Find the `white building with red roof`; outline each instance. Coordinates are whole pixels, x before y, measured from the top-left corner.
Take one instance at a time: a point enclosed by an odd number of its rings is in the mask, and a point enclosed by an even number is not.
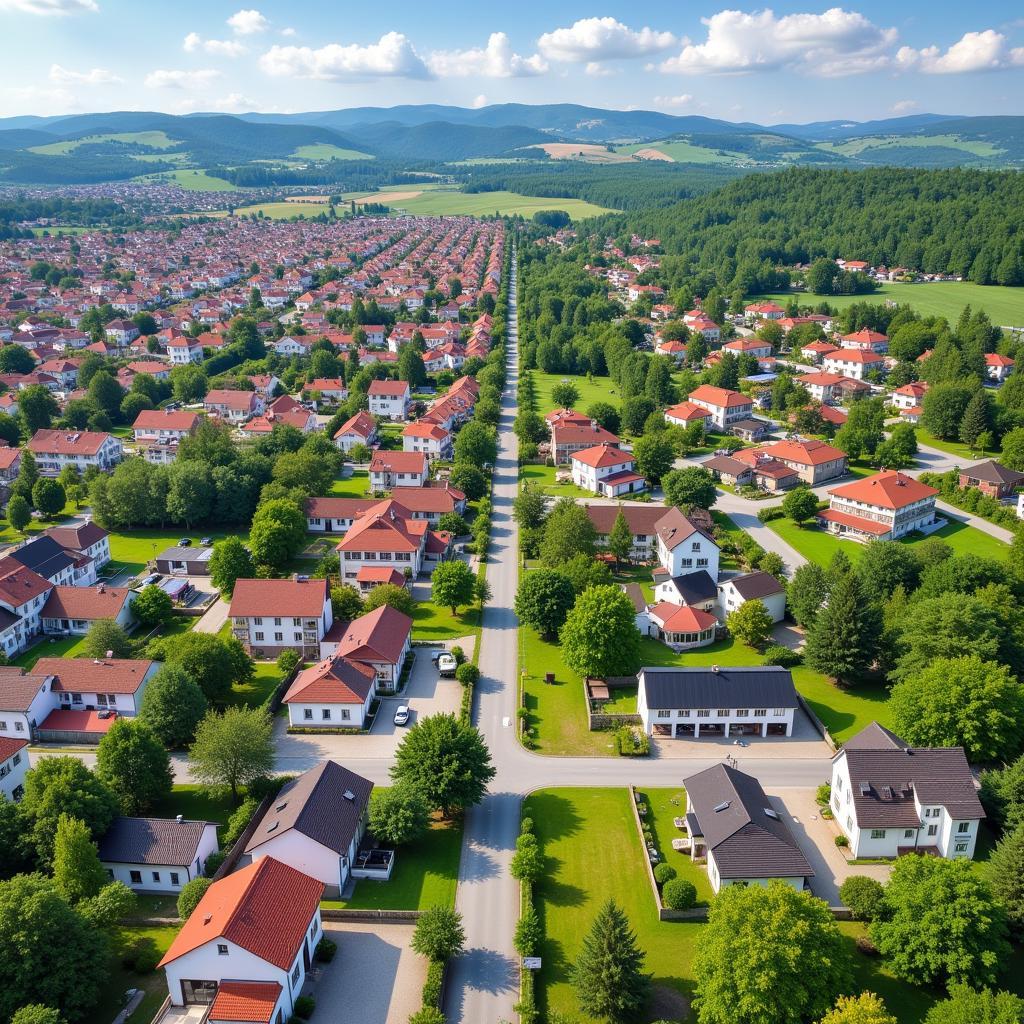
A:
[[[722,347],[723,351],[730,352],[736,356],[745,355],[750,355],[760,360],[770,358],[772,354],[772,347],[770,343],[756,337],[740,337],[725,343]]]
[[[451,458],[453,450],[452,434],[439,424],[417,421],[404,426],[402,433],[404,452],[419,452],[425,455],[428,460]]]
[[[393,421],[407,420],[411,399],[411,390],[408,381],[375,380],[370,383],[367,392],[370,413],[378,417]]]
[[[664,410],[664,416],[667,423],[684,427],[690,426],[694,422],[706,423],[712,414],[706,407],[690,401],[685,401]]]
[[[574,454],[596,446],[604,445],[618,447],[621,443],[620,438],[601,426],[596,421],[573,412],[568,415],[549,421],[551,432],[551,450],[555,463],[561,465],[568,464]]]
[[[201,341],[197,338],[183,335],[169,339],[167,343],[167,351],[170,361],[174,365],[182,365],[197,364],[203,362],[203,351]]]
[[[889,396],[890,403],[899,410],[907,410],[921,407],[929,385],[925,381],[914,381],[895,389]]]
[[[997,353],[985,353],[986,376],[991,380],[1001,383],[1013,372],[1015,362],[1013,358]]]
[[[854,540],[895,540],[917,530],[931,531],[936,525],[935,498],[939,491],[898,471],[887,470],[829,491],[830,507],[818,513],[818,519],[829,532]]]
[[[704,384],[689,394],[688,401],[709,411],[713,425],[724,431],[735,422],[752,417],[753,409],[753,400],[740,392]]]
[[[103,472],[111,471],[123,458],[123,447],[120,439],[106,432],[50,429],[39,429],[35,433],[27,445],[36,457],[40,475],[54,478],[67,466],[73,466],[82,474],[92,466]]]
[[[662,601],[648,608],[646,614],[650,625],[649,634],[677,651],[702,647],[706,646],[714,642],[718,625],[716,616],[698,608]]]
[[[632,454],[607,444],[595,446],[573,454],[570,458],[573,481],[577,486],[604,497],[613,498],[643,491],[646,487],[646,480],[634,471],[635,459]]]
[[[376,672],[372,669],[336,653],[299,672],[282,700],[288,708],[289,726],[299,728],[362,729],[375,693]]]
[[[378,694],[392,693],[397,689],[403,667],[411,651],[411,636],[413,619],[388,605],[382,606],[349,622],[336,621],[321,644],[321,659],[337,655],[370,669],[375,673],[374,691]]]
[[[319,658],[320,642],[333,623],[333,614],[327,580],[296,576],[289,579],[241,579],[236,582],[228,613],[233,634],[255,658],[275,658],[285,650],[297,651],[305,661]]]
[[[412,487],[421,487],[425,485],[429,477],[428,457],[421,451],[404,451],[400,452],[377,450],[373,454],[369,467],[370,490],[375,491],[385,491],[397,486]]]
[[[108,586],[102,582],[90,587],[70,586],[53,586],[40,613],[43,633],[63,635],[69,633],[79,635],[85,635],[94,623],[100,620],[110,620],[127,629],[134,621],[131,609],[138,592],[127,588]]]
[[[200,422],[200,417],[197,413],[180,410],[141,410],[132,426],[135,442],[141,444],[164,444],[179,443],[184,438],[195,432]]]
[[[364,410],[361,410],[344,423],[335,434],[333,438],[335,445],[346,453],[358,445],[371,447],[378,442],[377,426],[374,417]]]
[[[884,369],[885,361],[883,357],[871,351],[860,349],[841,348],[836,351],[825,356],[823,360],[824,371],[844,376],[860,381],[864,380],[868,372]]]
[[[264,410],[264,399],[254,391],[215,389],[207,393],[204,399],[204,410],[231,424],[238,425],[245,423],[254,416],[262,414]]]
[[[868,328],[863,328],[855,332],[840,337],[840,347],[846,349],[853,349],[872,352],[879,355],[884,355],[888,352],[889,344],[889,339],[886,335]]]
[[[784,318],[786,314],[784,308],[773,302],[760,302],[747,305],[744,309],[744,314],[748,320],[758,319],[777,320]]]
[[[427,567],[427,562],[435,562],[448,556],[451,544],[450,535],[432,530],[428,519],[414,517],[409,509],[395,499],[385,499],[376,503],[355,519],[336,548],[339,554],[342,576],[346,582],[354,582],[362,568],[367,565],[393,567],[404,575],[409,574],[414,578]]]
[[[28,739],[0,734],[0,798],[16,804],[23,797],[25,776],[29,767]]]
[[[248,1021],[263,1020],[268,1009],[267,1024],[291,1017],[322,932],[320,904],[325,884],[267,855],[213,883],[174,939],[159,965],[165,972],[170,1001],[173,1006],[212,1004],[209,1019],[232,1020],[243,1003]],[[240,1003],[228,1010],[224,1003]]]
[[[687,346],[685,342],[677,338],[672,338],[658,341],[655,347],[656,354],[668,356],[674,359],[677,363],[681,363],[685,361],[687,353]]]

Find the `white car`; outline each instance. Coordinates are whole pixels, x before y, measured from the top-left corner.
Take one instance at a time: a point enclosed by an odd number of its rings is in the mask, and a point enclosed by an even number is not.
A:
[[[406,725],[409,720],[410,714],[408,706],[404,705],[400,705],[396,710],[393,721],[395,725],[402,726]]]
[[[442,677],[447,677],[454,676],[457,666],[457,662],[455,658],[452,654],[446,652],[440,655],[437,662],[439,673]]]

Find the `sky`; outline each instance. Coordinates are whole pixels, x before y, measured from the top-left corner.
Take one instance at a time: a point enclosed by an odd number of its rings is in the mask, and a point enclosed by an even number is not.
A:
[[[805,2],[736,8],[681,0],[604,4],[518,0],[513,4],[390,0],[384,7],[347,0],[292,0],[249,7],[209,0],[0,0],[0,116],[116,110],[289,112],[429,102],[479,107],[488,104],[569,102],[620,109],[649,109],[769,124],[837,119],[865,120],[924,112],[971,115],[1024,113],[1024,9],[1018,0],[865,2],[830,8]]]

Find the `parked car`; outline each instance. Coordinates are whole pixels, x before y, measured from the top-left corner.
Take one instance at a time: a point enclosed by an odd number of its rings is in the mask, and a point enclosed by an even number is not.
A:
[[[205,547],[211,546],[213,543],[212,537],[206,536],[200,539],[200,544]]]
[[[439,673],[442,677],[449,677],[454,676],[457,668],[457,662],[454,656],[447,652],[443,652],[438,658],[437,662]]]
[[[409,720],[410,714],[408,706],[404,705],[400,705],[397,709],[394,716],[394,725],[403,726],[407,724]]]
[[[159,582],[164,578],[160,573],[154,573],[149,575],[140,582],[140,589],[141,589],[147,586],[155,584]]]
[[[186,537],[184,538],[180,538],[178,542],[178,547],[188,547],[192,545],[192,540]]]

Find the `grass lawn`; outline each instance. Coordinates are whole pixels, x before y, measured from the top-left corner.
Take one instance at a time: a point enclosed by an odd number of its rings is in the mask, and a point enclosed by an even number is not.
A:
[[[651,566],[623,565],[616,572],[613,568],[613,581],[618,584],[638,583],[648,603],[654,603],[654,586]]]
[[[735,543],[739,542],[740,537],[745,532],[726,514],[712,509],[711,514],[718,531],[719,536],[723,541],[727,538]],[[730,570],[739,570],[741,567],[733,555],[723,549],[720,555],[720,567],[721,571]]]
[[[538,413],[542,416],[557,407],[551,397],[552,388],[559,383],[566,381],[572,384],[581,396],[575,406],[578,411],[584,412],[588,406],[597,401],[608,402],[617,408],[621,407],[622,399],[618,385],[609,377],[589,377],[560,374],[547,374],[534,369],[531,374],[535,385],[538,403]]]
[[[1024,291],[1017,287],[985,286],[967,282],[937,282],[914,284],[887,283],[881,286],[878,291],[869,295],[847,296],[830,296],[826,299],[833,308],[843,309],[854,303],[863,301],[883,303],[890,298],[900,304],[909,304],[922,314],[943,316],[954,325],[965,305],[970,304],[974,311],[984,310],[995,324],[1002,326],[1024,326]],[[802,292],[791,293],[776,293],[756,298],[767,298],[785,306],[794,295],[800,305],[814,306],[823,298]]]
[[[684,815],[687,807],[686,793],[681,787],[677,789],[649,789],[640,791],[646,798],[650,809],[646,820],[650,823],[656,846],[663,860],[675,869],[678,877],[684,878],[695,886],[699,905],[705,905],[714,897],[705,865],[694,862],[688,854],[673,849],[671,843],[673,839],[681,837],[685,834],[674,826],[673,819]]]
[[[601,904],[611,896],[625,912],[646,955],[645,970],[652,974],[655,987],[693,995],[692,962],[705,926],[702,922],[660,922],[641,861],[644,854],[631,817],[627,788],[611,789],[546,789],[531,794],[524,802],[522,815],[531,817],[546,858],[547,874],[535,887],[535,901],[545,935],[542,951],[543,968],[537,973],[537,994],[542,1012],[557,1011],[575,1017],[580,1013],[568,972]],[[854,992],[866,989],[878,992],[901,1024],[920,1024],[933,1000],[931,994],[893,978],[881,957],[865,957],[856,950],[855,939],[863,933],[863,926],[853,921],[838,925],[847,941],[855,972]],[[679,790],[653,791],[646,793],[654,802],[669,801]]]
[[[934,448],[963,459],[965,464],[970,464],[985,458],[990,454],[998,454],[998,449],[992,453],[983,453],[960,442],[948,441],[937,438],[918,423],[915,427],[918,442],[924,446]]]
[[[423,910],[436,905],[454,906],[458,868],[461,851],[463,824],[461,818],[451,821],[434,820],[426,836],[418,842],[399,848],[391,878],[387,883],[365,879],[357,881],[352,898],[347,901],[324,901],[324,907],[358,909]]]
[[[367,470],[353,470],[348,477],[335,479],[329,491],[327,496],[350,497],[366,497],[369,489],[369,476]]]
[[[178,544],[179,539],[190,537],[194,546],[198,546],[200,538],[208,536],[216,541],[235,534],[247,543],[248,530],[218,530],[207,527],[203,528],[167,530],[142,528],[126,531],[112,531],[109,536],[112,560],[123,564],[125,568],[136,574],[142,571],[146,563],[154,559],[167,548]]]
[[[528,464],[520,466],[520,483],[528,482],[540,487],[545,494],[558,497],[594,498],[593,492],[581,488],[571,482],[567,483],[556,482],[556,472],[566,468],[542,465]]]
[[[173,171],[168,171],[145,175],[132,179],[133,181],[152,182],[168,181],[186,190],[213,192],[244,192],[227,180],[209,175],[203,170],[183,169]]]
[[[816,526],[798,526],[789,519],[777,519],[766,525],[806,558],[827,567],[836,551],[842,549],[854,564],[861,556],[865,545],[850,541],[844,541]],[[952,548],[955,554],[969,554],[1003,560],[1008,554],[1008,545],[989,535],[960,522],[949,522],[947,526],[929,536],[941,538]],[[919,534],[915,534],[900,541],[913,547],[927,538]]]
[[[152,817],[172,818],[181,813],[186,819],[212,821],[225,826],[236,807],[232,804],[230,794],[212,796],[199,784],[175,784],[170,797],[155,806],[152,811]]]
[[[167,995],[167,985],[163,971],[154,971],[147,974],[139,974],[124,967],[116,953],[111,958],[110,973],[104,986],[100,1001],[90,1014],[84,1017],[82,1024],[109,1024],[124,1007],[126,990],[133,988],[142,990],[145,994],[143,999],[128,1020],[145,1024],[152,1020]],[[175,926],[123,928],[118,931],[121,942],[130,942],[141,939],[151,942],[161,953],[166,952],[179,929]]]
[[[269,698],[281,681],[283,674],[274,662],[256,661],[255,666],[255,676],[249,683],[233,685],[231,695],[227,701],[228,706],[259,707]]]
[[[78,656],[81,647],[85,640],[85,636],[73,636],[58,638],[50,638],[43,636],[35,646],[22,653],[11,661],[12,665],[22,667],[30,670],[40,658],[48,657],[72,658]]]
[[[438,641],[473,635],[479,637],[481,619],[479,605],[460,608],[458,614],[453,616],[450,609],[438,607],[431,601],[417,603],[414,610],[413,618],[412,639],[418,640]]]

